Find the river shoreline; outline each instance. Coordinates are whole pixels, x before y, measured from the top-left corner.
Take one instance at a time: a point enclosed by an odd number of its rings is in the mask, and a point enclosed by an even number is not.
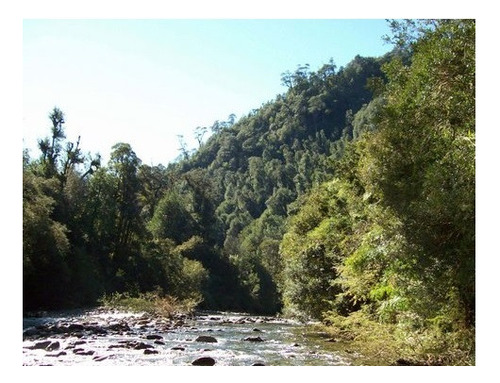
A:
[[[332,352],[326,339],[308,334],[311,327],[292,320],[274,317],[249,315],[242,313],[198,312],[191,314],[176,314],[169,318],[147,313],[137,313],[100,308],[89,310],[77,310],[46,314],[42,316],[23,317],[23,366],[42,365],[241,365],[247,366],[288,365],[352,365],[356,355],[339,352]]]

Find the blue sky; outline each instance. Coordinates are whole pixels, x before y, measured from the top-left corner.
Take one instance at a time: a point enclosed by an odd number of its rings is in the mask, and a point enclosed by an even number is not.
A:
[[[282,72],[293,71],[300,65],[309,63],[311,70],[317,70],[332,58],[339,67],[347,64],[357,54],[364,56],[380,56],[392,48],[381,40],[390,31],[384,19],[348,20],[276,20],[186,19],[156,20],[23,20],[23,145],[31,149],[31,154],[37,157],[36,140],[49,134],[50,122],[47,116],[55,105],[66,114],[66,132],[69,140],[75,140],[80,134],[82,149],[108,157],[113,143],[128,142],[143,161],[149,164],[167,163],[179,156],[177,135],[184,135],[189,145],[195,147],[193,132],[197,126],[209,126],[216,120],[225,120],[232,112],[239,118],[285,91],[280,80]]]

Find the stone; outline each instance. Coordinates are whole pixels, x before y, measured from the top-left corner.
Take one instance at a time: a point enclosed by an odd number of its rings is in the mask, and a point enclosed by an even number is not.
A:
[[[257,363],[253,363],[252,366],[264,366],[266,365],[260,362],[255,362]]]
[[[45,356],[50,357],[58,357],[63,356],[68,354],[64,351],[60,351],[59,353],[55,354],[48,354]]]
[[[185,347],[179,346],[175,346],[170,349],[173,350],[184,351],[185,349]]]
[[[118,344],[112,344],[114,345],[110,345],[109,344],[108,349],[120,348],[124,348],[128,347],[126,345]]]
[[[93,357],[93,360],[97,362],[103,361],[104,360],[108,358],[108,356],[97,356]]]
[[[211,366],[215,365],[216,361],[213,358],[209,357],[202,357],[193,361],[191,364],[195,366]]]
[[[264,341],[261,337],[257,336],[258,337],[248,337],[244,339],[244,341],[257,342],[262,342]]]
[[[163,339],[163,337],[159,335],[151,334],[150,334],[146,336],[146,339],[151,340],[159,340]]]
[[[43,341],[35,343],[33,346],[27,348],[34,349],[45,349],[52,343],[49,339],[48,341]]]
[[[145,349],[144,352],[145,355],[156,354],[160,353],[157,350]]]
[[[183,320],[179,320],[177,321],[172,325],[175,327],[180,327],[185,325],[183,324],[185,324]]]
[[[133,348],[136,350],[146,349],[155,348],[152,345],[141,342],[139,342],[135,344],[134,343]]]
[[[118,332],[129,331],[130,329],[130,328],[127,323],[121,322],[119,323],[115,323],[108,326],[108,329],[112,331]]]
[[[213,343],[217,343],[217,339],[211,336],[205,336],[201,335],[203,336],[199,336],[194,340],[197,342],[204,342]]]
[[[51,342],[45,349],[48,351],[52,351],[57,350],[60,348],[60,343],[57,341],[53,341],[55,342]]]
[[[392,365],[401,366],[415,366],[422,365],[419,363],[411,360],[405,359],[399,358],[401,359],[397,359],[396,362]]]
[[[71,332],[77,332],[82,331],[86,328],[81,324],[79,324],[71,323],[67,328],[68,331]]]

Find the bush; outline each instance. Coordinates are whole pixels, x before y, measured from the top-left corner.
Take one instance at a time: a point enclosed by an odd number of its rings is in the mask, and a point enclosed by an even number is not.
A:
[[[167,295],[165,296],[159,291],[155,291],[153,292],[140,293],[133,295],[127,292],[123,293],[116,293],[109,295],[105,295],[99,300],[102,306],[106,308],[110,308],[135,312],[144,312],[169,318],[173,317],[177,313],[191,313],[199,302],[193,299],[177,300],[179,299]]]

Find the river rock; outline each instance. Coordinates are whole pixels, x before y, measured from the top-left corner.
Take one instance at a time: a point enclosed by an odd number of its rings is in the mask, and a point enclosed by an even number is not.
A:
[[[53,341],[55,342],[51,342],[45,349],[48,351],[52,351],[57,350],[60,348],[60,343],[57,341]]]
[[[45,341],[43,341],[35,343],[33,346],[27,348],[32,349],[46,349],[52,342],[49,340]]]
[[[146,349],[155,348],[152,345],[141,342],[137,342],[134,346],[133,344],[133,348],[137,350]]]
[[[185,349],[185,347],[179,346],[175,346],[170,349],[173,350],[184,351]]]
[[[209,357],[202,357],[193,361],[191,364],[195,366],[211,366],[215,365],[216,361],[213,358]]]
[[[255,362],[257,363],[253,363],[252,366],[264,366],[266,365],[260,362]]]
[[[175,327],[180,327],[184,326],[185,322],[181,319],[182,320],[178,320],[172,325]]]
[[[104,360],[108,358],[108,356],[97,356],[93,357],[93,360],[97,362],[103,361]]]
[[[160,353],[156,350],[149,349],[145,349],[144,352],[145,355],[157,354]]]
[[[204,342],[213,343],[217,343],[217,339],[215,337],[209,336],[205,336],[201,335],[203,336],[199,336],[194,340],[197,342]]]
[[[63,356],[68,354],[64,351],[60,351],[59,353],[55,354],[48,354],[45,356],[50,357],[58,357]]]
[[[108,326],[108,329],[112,331],[121,332],[126,331],[130,331],[130,327],[129,326],[127,323],[122,322],[120,323],[115,323]]]
[[[397,359],[392,365],[399,366],[420,366],[424,365],[424,364],[417,361],[406,359],[405,359],[399,358],[401,359]]]
[[[248,337],[244,339],[244,341],[255,342],[261,342],[265,341],[260,337],[259,336],[255,337]]]
[[[151,340],[159,340],[163,339],[163,337],[159,335],[154,334],[150,334],[146,336],[146,339]]]
[[[84,325],[76,323],[73,323],[69,325],[66,330],[69,332],[76,332],[83,331],[85,329]]]
[[[109,349],[122,348],[126,348],[126,345],[118,344],[111,344],[113,345],[109,345],[108,348]]]

